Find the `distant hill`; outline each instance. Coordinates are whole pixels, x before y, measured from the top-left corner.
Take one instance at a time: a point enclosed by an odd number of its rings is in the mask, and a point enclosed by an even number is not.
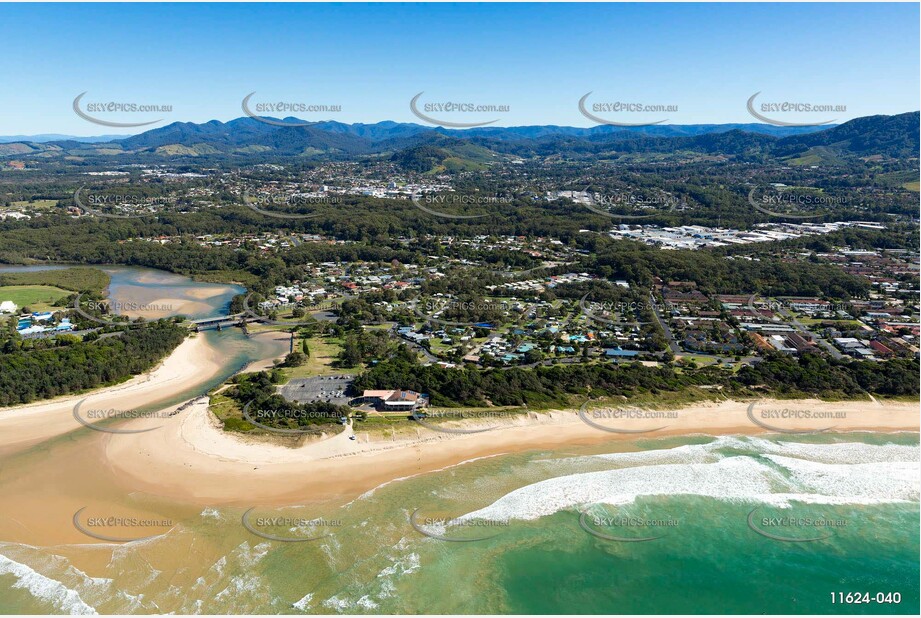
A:
[[[662,136],[633,131],[620,131],[596,134],[586,137],[550,133],[533,139],[503,140],[480,138],[473,141],[496,151],[523,156],[550,156],[556,154],[568,156],[598,156],[606,154],[667,153],[683,152],[741,157],[778,157],[788,159],[800,158],[804,164],[814,158],[818,162],[832,162],[842,157],[855,157],[882,156],[896,158],[919,157],[919,112],[912,112],[895,116],[876,116],[856,119],[841,125],[804,134],[781,137],[738,130],[716,131],[689,136]]]
[[[485,164],[495,159],[497,155],[488,149],[465,140],[441,136],[432,138],[428,143],[410,147],[396,152],[391,156],[391,160],[405,170],[421,173],[428,173],[468,171],[482,168]]]
[[[561,156],[571,158],[641,154],[695,153],[756,159],[774,156],[798,165],[813,162],[832,163],[850,157],[917,157],[919,148],[919,112],[859,118],[834,127],[779,127],[761,124],[693,125],[663,125],[629,128],[606,126],[587,128],[550,126],[488,127],[460,130],[389,121],[371,124],[325,121],[304,125],[296,118],[272,119],[270,124],[247,116],[224,123],[214,120],[202,124],[177,122],[132,136],[96,143],[67,140],[43,142],[28,141],[0,144],[0,156],[102,156],[193,157],[197,156],[347,158],[367,156],[386,156],[404,168],[423,171],[473,169],[501,156]],[[276,126],[284,122],[293,126]]]
[[[246,145],[274,131],[276,127],[259,122],[251,118],[240,118],[226,123],[215,120],[200,124],[183,122],[175,122],[163,127],[153,129],[125,139],[115,140],[123,150],[145,150],[175,144],[189,146],[199,143],[205,143],[221,151],[231,150],[237,146]]]
[[[896,158],[919,157],[919,111],[891,116],[873,116],[858,118],[830,129],[812,134],[785,138],[779,141],[773,152],[779,156],[790,156],[823,147],[837,154],[847,154],[865,157],[879,155]]]
[[[125,137],[121,135],[110,135],[88,136],[83,137],[55,134],[40,134],[36,135],[26,135],[0,136],[0,143],[23,142],[43,143],[57,141],[70,141],[88,143],[106,142]]]
[[[620,139],[627,139],[639,136],[662,137],[688,137],[716,133],[722,133],[736,130],[751,133],[781,137],[815,132],[827,127],[781,127],[768,124],[750,123],[746,124],[705,124],[683,125],[653,125],[638,127],[622,127],[610,125],[604,125],[588,128],[583,128],[549,125],[545,126],[501,127],[483,127],[461,130],[440,130],[440,132],[457,137],[482,137],[507,141],[545,138],[555,136],[575,137],[596,140],[608,140],[612,135]]]

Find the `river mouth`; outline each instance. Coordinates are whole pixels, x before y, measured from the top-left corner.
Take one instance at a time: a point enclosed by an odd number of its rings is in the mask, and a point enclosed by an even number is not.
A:
[[[100,508],[108,508],[112,517],[123,518],[134,512],[138,493],[123,484],[108,468],[101,445],[112,435],[73,423],[74,396],[2,410],[6,440],[0,440],[0,485],[4,494],[0,525],[7,533],[0,536],[0,542],[19,542],[42,546],[95,541],[75,528],[71,519],[61,520],[65,511],[88,507],[87,516],[98,519]],[[192,333],[160,366],[125,383],[80,395],[87,403],[82,407],[125,408],[138,415],[153,415],[210,392],[244,367],[265,365],[287,352],[288,339],[265,333],[249,337],[239,328]],[[105,293],[114,307],[156,307],[157,311],[131,317],[159,318],[181,315],[196,319],[226,314],[234,296],[246,290],[242,286],[196,282],[190,278],[154,269],[123,266],[97,266],[112,278]],[[175,520],[187,508],[148,497],[140,511],[166,512],[166,519]],[[74,265],[0,266],[0,272],[28,272],[65,269]],[[129,539],[131,531],[121,530],[103,536]],[[162,384],[151,377],[163,371],[167,372]],[[143,529],[136,536],[150,536]]]
[[[198,282],[186,276],[151,268],[119,265],[53,264],[34,265],[0,265],[0,272],[36,272],[81,267],[96,268],[106,273],[111,278],[105,294],[115,314],[150,320],[179,316],[195,319],[209,318],[228,314],[233,297],[247,291],[241,285]],[[236,372],[253,363],[271,364],[266,360],[275,358],[282,354],[286,345],[280,341],[273,341],[268,337],[249,339],[238,329],[227,329],[223,331],[207,331],[196,335],[204,338],[220,366],[219,370],[211,377],[194,386],[166,392],[155,404],[158,408],[176,404],[206,393],[223,382]],[[147,406],[142,412],[154,409]]]
[[[185,276],[153,268],[116,265],[61,264],[43,264],[39,265],[0,265],[0,272],[37,272],[78,267],[95,268],[104,272],[111,278],[105,294],[112,304],[114,313],[134,318],[157,319],[166,317],[185,316],[195,320],[226,314],[234,296],[245,293],[246,288],[233,284],[199,282]]]

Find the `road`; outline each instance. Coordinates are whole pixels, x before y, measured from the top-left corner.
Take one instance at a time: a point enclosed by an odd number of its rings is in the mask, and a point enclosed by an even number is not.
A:
[[[660,326],[664,332],[669,348],[674,355],[678,355],[684,353],[667,323],[660,314],[659,306],[656,302],[651,292],[650,295],[650,302],[653,309],[653,312]]]
[[[836,360],[841,360],[846,357],[831,344],[823,338],[817,336],[813,337],[813,335],[806,326],[797,320],[793,314],[783,307],[778,307],[778,312],[794,326],[797,330],[805,339],[809,340],[814,338],[819,344],[824,349]]]
[[[422,346],[399,335],[397,331],[398,325],[392,322],[393,326],[388,331],[392,337],[398,340],[412,349],[422,354],[428,363],[435,363],[443,361],[435,356]]]

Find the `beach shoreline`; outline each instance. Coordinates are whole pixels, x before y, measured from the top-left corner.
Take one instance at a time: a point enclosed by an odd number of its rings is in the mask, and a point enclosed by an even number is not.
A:
[[[46,440],[82,428],[81,424],[73,418],[73,407],[82,400],[95,407],[103,406],[108,409],[127,410],[152,406],[211,378],[221,370],[216,350],[205,341],[204,337],[199,335],[187,338],[151,370],[133,377],[119,384],[104,387],[75,395],[69,395],[0,409],[0,454],[4,455],[19,451]]]
[[[681,436],[755,435],[776,433],[754,423],[748,418],[749,401],[708,402],[680,408],[668,428],[644,433],[613,433],[598,429],[580,419],[577,410],[558,410],[537,414],[493,430],[468,434],[446,434],[420,427],[416,439],[370,440],[358,429],[355,440],[350,440],[351,428],[326,440],[312,441],[295,448],[240,438],[223,431],[203,400],[180,412],[157,430],[141,434],[105,436],[103,458],[125,485],[164,498],[205,506],[287,505],[332,501],[347,502],[380,485],[461,464],[472,459],[536,450]],[[837,421],[832,432],[919,432],[917,402],[823,402],[815,400],[773,401],[778,406],[802,405],[814,410],[833,409],[846,412],[848,418]],[[131,424],[139,428],[152,426],[150,419],[139,419]],[[160,472],[154,480],[148,475],[152,465]]]

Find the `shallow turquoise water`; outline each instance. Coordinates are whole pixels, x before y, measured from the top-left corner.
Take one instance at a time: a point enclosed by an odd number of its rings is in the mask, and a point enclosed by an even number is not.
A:
[[[625,505],[590,507],[593,514],[632,519],[644,525],[592,526],[593,530],[624,538],[662,537],[648,542],[611,541],[588,534],[579,523],[580,506],[530,520],[516,521],[492,539],[467,543],[444,542],[411,535],[400,536],[388,556],[391,562],[372,577],[344,573],[319,586],[326,600],[311,597],[312,611],[480,613],[819,613],[915,613],[919,606],[919,512],[917,498],[901,503],[827,505],[792,502],[784,508],[734,499],[730,494],[716,498],[691,495],[639,497]],[[407,510],[423,504],[428,510],[459,514],[478,508],[523,482],[550,475],[582,482],[579,477],[612,467],[589,458],[548,453],[492,459],[388,487],[349,508],[369,512]],[[801,444],[833,444],[845,440],[883,460],[890,456],[875,449],[901,445],[910,447],[908,459],[917,455],[917,435],[886,436],[855,434],[802,440]],[[839,592],[900,592],[901,604],[833,605],[830,593]],[[764,440],[741,439],[714,452],[720,457],[762,461]],[[779,541],[759,534],[748,527],[748,514],[757,506],[755,526],[781,537],[805,539],[828,535],[826,539],[805,542]],[[771,527],[770,519],[792,516],[825,524]],[[681,440],[644,440],[642,446],[654,451],[681,446]],[[642,465],[654,485],[656,465]],[[472,533],[454,530],[457,539]]]
[[[61,551],[0,544],[0,555],[33,569],[99,612],[404,613],[779,613],[808,614],[861,613],[916,614],[919,606],[919,516],[917,471],[918,435],[857,433],[795,439],[787,436],[771,439],[738,437],[653,440],[487,458],[381,486],[344,506],[320,505],[275,509],[258,508],[257,513],[307,520],[322,517],[325,523],[261,528],[281,536],[327,535],[315,542],[290,543],[268,541],[242,528],[240,509],[207,509],[182,521],[175,532],[155,542],[117,547],[103,573],[75,571]],[[22,576],[0,566],[0,610],[57,612],[74,610],[48,591],[48,581],[28,589]],[[900,604],[843,605],[831,603],[831,592],[901,593]],[[496,524],[489,528],[439,524],[483,508],[479,518]],[[415,511],[423,532],[456,540],[491,536],[474,542],[443,541],[418,532],[409,521]],[[645,542],[612,541],[589,533],[579,522],[583,511],[589,530],[621,539],[659,537]],[[825,538],[807,542],[779,541],[752,530],[748,515],[755,509],[754,528],[789,539]],[[606,496],[610,503],[564,505],[582,495]],[[822,524],[774,525],[782,517]],[[671,482],[687,490],[656,494]]]

